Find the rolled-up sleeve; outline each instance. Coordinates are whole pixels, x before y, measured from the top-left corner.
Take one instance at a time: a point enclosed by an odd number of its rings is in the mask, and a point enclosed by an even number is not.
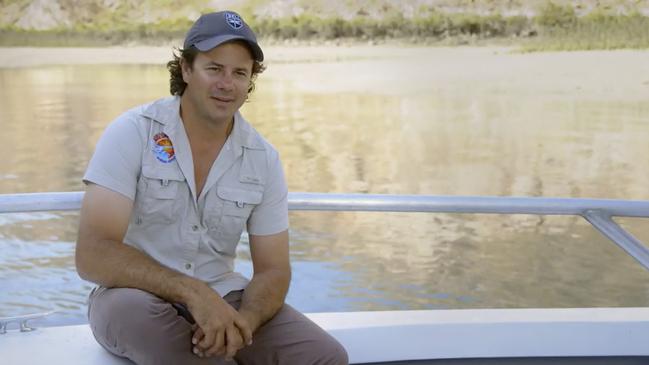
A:
[[[134,201],[138,177],[140,170],[142,151],[144,143],[133,116],[125,114],[114,121],[108,126],[100,138],[83,178],[84,183],[94,183],[119,193]]]
[[[269,235],[279,233],[289,228],[288,213],[288,190],[282,165],[277,151],[271,150],[268,159],[268,177],[266,185],[264,189],[262,201],[254,208],[248,221],[247,229],[249,234],[256,235]]]

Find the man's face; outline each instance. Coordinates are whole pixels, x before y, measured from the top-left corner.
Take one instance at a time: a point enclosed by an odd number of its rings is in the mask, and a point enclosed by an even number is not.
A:
[[[241,106],[245,102],[252,74],[253,60],[251,53],[246,46],[237,42],[227,42],[207,52],[198,52],[192,67],[183,63],[183,79],[187,84],[183,97],[188,98],[199,118],[218,123],[227,123],[232,119],[234,114]]]

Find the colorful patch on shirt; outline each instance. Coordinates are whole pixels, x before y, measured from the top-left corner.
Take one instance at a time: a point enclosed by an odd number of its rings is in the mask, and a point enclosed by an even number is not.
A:
[[[169,163],[175,160],[175,153],[173,145],[170,139],[166,134],[161,132],[157,134],[153,137],[154,143],[153,151],[155,155],[158,160],[164,163]]]

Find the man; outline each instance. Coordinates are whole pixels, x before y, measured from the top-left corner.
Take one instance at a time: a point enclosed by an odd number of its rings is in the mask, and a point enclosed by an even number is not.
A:
[[[263,70],[263,54],[254,34],[236,13],[226,11],[202,15],[188,32],[182,49],[169,64],[172,96],[128,111],[109,125],[99,142],[83,180],[88,185],[82,205],[76,255],[77,269],[81,277],[100,285],[89,295],[89,321],[96,340],[111,353],[128,358],[138,364],[234,364],[332,364],[347,364],[347,355],[341,345],[328,334],[284,302],[290,279],[288,235],[287,189],[278,153],[244,119],[238,110],[254,88],[255,77]],[[233,271],[236,247],[245,226],[248,232],[254,273],[250,281]]]

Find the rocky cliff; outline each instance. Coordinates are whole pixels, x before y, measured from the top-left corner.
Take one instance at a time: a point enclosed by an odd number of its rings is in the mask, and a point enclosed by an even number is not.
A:
[[[399,1],[383,0],[359,0],[353,1],[331,0],[121,0],[0,0],[0,28],[7,28],[31,30],[42,30],[119,25],[138,25],[180,20],[192,21],[202,12],[217,9],[232,9],[260,19],[279,18],[307,15],[319,17],[333,17],[347,20],[358,17],[379,19],[397,14],[406,18],[425,15],[431,12],[454,13],[469,13],[481,15],[499,14],[504,16],[513,15],[532,16],[539,7],[547,4],[550,0],[403,0]],[[572,6],[578,14],[588,13],[596,9],[615,14],[623,14],[639,12],[649,16],[649,0],[554,0],[553,3]]]

